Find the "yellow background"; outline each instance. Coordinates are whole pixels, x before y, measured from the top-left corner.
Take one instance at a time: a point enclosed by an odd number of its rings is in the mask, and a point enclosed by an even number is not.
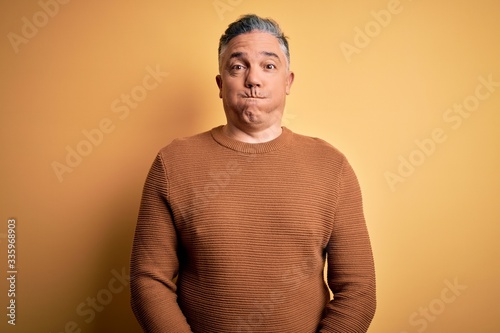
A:
[[[55,0],[0,1],[0,85],[1,206],[0,211],[0,276],[6,276],[7,220],[13,216],[17,221],[17,327],[6,325],[7,285],[5,278],[0,281],[1,332],[65,332],[129,332],[141,332],[129,307],[129,291],[112,274],[128,270],[131,245],[143,182],[156,152],[175,137],[192,135],[225,122],[215,82],[218,40],[228,24],[244,13],[254,13],[276,19],[290,38],[291,66],[297,77],[287,104],[284,124],[295,132],[324,138],[346,154],[356,171],[364,194],[365,212],[375,255],[378,286],[378,309],[369,333],[464,332],[499,333],[500,229],[500,144],[500,4],[497,0],[457,1],[404,0],[350,1],[268,1],[260,0],[150,1],[72,1],[52,7],[52,16],[43,13],[41,3],[53,4]],[[61,182],[53,168],[54,161],[64,165],[68,148],[85,147],[83,131],[96,129],[104,118],[113,126],[71,172],[63,172]],[[148,68],[169,73],[121,120],[110,105],[124,94],[139,93]],[[452,122],[443,118],[455,104],[472,103],[481,78],[498,82],[495,88],[480,88],[482,98],[475,111]],[[107,303],[92,319],[76,311],[91,309],[85,302],[98,296]],[[386,175],[398,175],[402,158],[419,164],[390,186]],[[39,25],[36,33],[19,43],[26,20]],[[432,146],[429,141],[435,128],[441,129],[441,141]],[[390,8],[394,13],[379,24],[374,18]],[[419,151],[416,141],[427,143],[427,155]],[[349,44],[357,50],[348,56],[341,50]],[[362,38],[359,31],[366,28],[371,36]],[[448,286],[458,284],[455,294]]]

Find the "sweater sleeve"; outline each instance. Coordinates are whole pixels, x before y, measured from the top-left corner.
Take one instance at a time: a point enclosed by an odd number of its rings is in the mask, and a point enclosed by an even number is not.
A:
[[[327,276],[328,284],[334,295],[333,299],[327,304],[325,314],[319,326],[319,333],[359,333],[366,332],[374,316],[376,305],[375,274],[371,245],[363,213],[361,193],[357,179],[354,172],[348,162],[344,160],[341,176],[333,229],[327,248],[328,258],[328,269]]]
[[[179,264],[177,253],[177,238],[172,216],[168,202],[168,182],[162,158],[158,154],[148,174],[144,187],[134,239],[131,258],[131,303],[133,311],[144,332],[151,333],[157,332],[166,333],[185,333],[192,332],[177,302],[176,287],[174,280],[178,272]]]

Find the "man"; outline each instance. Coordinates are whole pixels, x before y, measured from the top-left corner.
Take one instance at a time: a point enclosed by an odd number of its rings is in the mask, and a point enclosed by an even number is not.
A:
[[[132,309],[145,332],[208,333],[267,332],[271,333],[366,332],[375,312],[375,277],[371,247],[362,209],[361,195],[356,176],[343,154],[322,140],[296,134],[280,125],[287,97],[295,76],[289,69],[290,59],[287,40],[275,22],[248,14],[230,25],[219,41],[219,74],[216,79],[228,124],[191,137],[175,140],[159,152],[146,179],[133,246],[131,265]],[[323,277],[326,257],[328,261],[327,283],[334,295],[332,301]]]

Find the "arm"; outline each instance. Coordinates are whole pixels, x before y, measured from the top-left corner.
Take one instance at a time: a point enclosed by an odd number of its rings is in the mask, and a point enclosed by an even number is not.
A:
[[[170,332],[181,333],[192,332],[177,302],[176,286],[173,280],[177,274],[179,265],[177,254],[177,240],[176,233],[167,199],[167,189],[168,185],[163,162],[159,154],[153,164],[147,177],[143,192],[137,225],[136,227],[131,259],[131,305],[137,319],[145,332],[150,333],[157,332],[166,333]]]
[[[328,284],[334,295],[334,299],[327,304],[325,315],[320,324],[319,333],[361,333],[367,331],[375,312],[376,302],[374,265],[370,241],[363,213],[361,193],[357,179],[350,165],[344,160],[334,221],[333,231],[327,247],[328,259]]]

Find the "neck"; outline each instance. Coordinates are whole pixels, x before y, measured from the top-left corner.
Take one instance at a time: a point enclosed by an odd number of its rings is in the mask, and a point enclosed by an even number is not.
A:
[[[239,141],[247,143],[261,143],[271,141],[275,139],[280,136],[282,132],[282,128],[280,124],[275,125],[261,130],[247,130],[241,129],[233,125],[228,123],[223,128],[223,133],[230,138]]]

